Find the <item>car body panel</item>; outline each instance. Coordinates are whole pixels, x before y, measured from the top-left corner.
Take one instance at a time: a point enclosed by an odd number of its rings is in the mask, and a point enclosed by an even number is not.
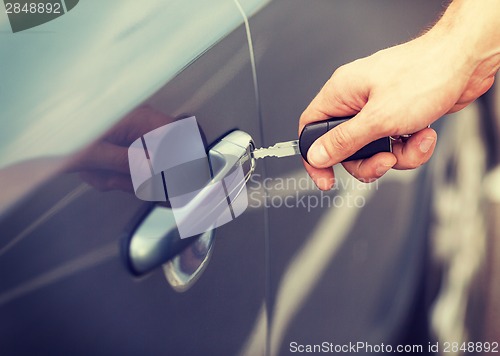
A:
[[[258,147],[296,138],[297,118],[335,68],[347,62],[408,39],[438,17],[442,4],[434,1],[323,1],[275,0],[269,3],[258,1],[224,2],[223,11],[212,17],[213,3],[178,4],[178,9],[155,2],[146,14],[138,2],[125,2],[122,10],[114,12],[111,3],[95,17],[96,26],[89,35],[102,31],[102,39],[90,49],[64,52],[67,67],[51,85],[28,84],[27,98],[44,98],[44,92],[55,96],[44,104],[53,109],[30,128],[33,107],[21,107],[12,91],[0,100],[13,101],[8,116],[22,118],[8,127],[13,137],[2,137],[0,178],[4,187],[0,232],[0,349],[7,354],[37,353],[58,354],[187,354],[250,355],[290,353],[289,343],[312,344],[326,341],[338,344],[361,341],[393,344],[430,337],[424,324],[413,323],[421,310],[428,259],[428,224],[432,173],[426,168],[411,172],[391,172],[379,182],[364,186],[336,167],[340,188],[321,196],[304,171],[300,157],[259,160],[248,185],[249,207],[240,217],[216,229],[213,252],[202,275],[183,294],[172,289],[161,269],[136,277],[127,266],[127,245],[131,236],[156,205],[139,200],[132,192],[97,183],[103,168],[90,169],[80,163],[125,126],[132,133],[118,144],[123,148],[156,126],[195,115],[207,149],[227,133],[237,129],[250,133]],[[35,38],[60,38],[78,48],[88,19],[71,20],[98,7],[95,2],[81,2],[71,13],[46,26],[48,33],[33,31],[19,37],[29,48],[20,66],[36,53]],[[44,83],[62,68],[59,61],[47,73],[37,74]],[[65,95],[70,86],[76,93],[61,107],[52,105]],[[310,206],[324,198],[331,203],[343,199],[339,206]],[[7,86],[12,88],[20,70],[13,71]],[[181,28],[187,32],[178,38],[169,32]],[[67,125],[60,127],[68,113],[75,113]],[[39,58],[47,60],[54,54],[43,52]],[[198,27],[198,18],[204,19],[206,27]],[[11,39],[9,45],[14,49],[19,42]],[[81,63],[93,64],[80,72]],[[200,41],[188,41],[188,32]],[[293,207],[283,204],[291,196]],[[120,21],[108,24],[111,15]],[[69,28],[68,33],[58,33],[60,28]]]
[[[11,140],[19,139],[28,149],[13,156],[3,148],[3,164],[27,158],[28,172],[37,156],[58,155],[64,163],[48,173],[37,189],[22,200],[17,196],[2,217],[0,243],[1,284],[0,299],[2,317],[0,347],[4,354],[40,353],[61,354],[126,354],[170,352],[177,354],[200,353],[207,348],[218,354],[234,354],[244,342],[265,300],[265,237],[262,211],[248,214],[217,229],[212,259],[202,278],[184,293],[178,293],[169,286],[161,268],[143,277],[134,277],[127,267],[123,247],[138,224],[147,216],[152,204],[140,200],[129,191],[103,191],[81,179],[82,172],[97,174],[94,169],[74,168],[99,144],[106,142],[125,124],[130,126],[130,136],[117,144],[124,149],[138,137],[134,130],[145,132],[159,125],[148,127],[148,115],[158,115],[166,124],[187,114],[196,116],[207,147],[228,132],[237,128],[256,135],[260,132],[253,74],[243,15],[234,1],[225,1],[221,18],[206,16],[201,3],[197,13],[187,5],[180,6],[192,17],[187,21],[171,8],[157,4],[163,12],[151,15],[159,21],[148,21],[127,35],[136,38],[134,46],[129,40],[116,42],[121,51],[131,51],[140,61],[123,61],[123,56],[109,57],[109,62],[91,52],[80,52],[79,61],[67,65],[74,75],[85,77],[87,72],[78,70],[80,62],[99,67],[87,68],[109,91],[89,84],[94,83],[90,77],[86,86],[75,83],[81,102],[69,101],[63,109],[76,113],[87,99],[92,105],[71,118],[71,130],[49,132],[53,125],[41,122],[28,128],[37,136],[36,125],[40,125],[51,140],[41,148],[27,138],[30,134],[12,136]],[[175,42],[176,36],[169,36],[161,15],[166,13],[195,32],[202,40],[170,66],[171,49],[161,41],[166,37]],[[193,16],[198,14],[217,29],[210,37],[201,32]],[[106,27],[105,16],[109,9],[98,16],[104,25],[100,47],[105,39],[115,38],[116,27]],[[68,14],[67,22],[54,29],[55,34],[34,33],[43,38],[66,37],[57,29],[69,27],[72,22]],[[74,77],[62,71],[58,88],[66,90],[73,82]],[[21,115],[20,110],[31,110],[15,104],[10,114],[29,120],[30,115]],[[70,13],[83,15],[94,6],[81,4]],[[49,120],[65,120],[64,111],[46,113]],[[52,92],[53,88],[22,82],[33,90]],[[243,9],[255,11],[262,1],[244,2]],[[17,180],[3,181],[3,187],[16,186]],[[122,25],[130,26],[129,17],[120,19]],[[155,24],[167,32],[155,33]],[[182,45],[194,45],[183,36]],[[83,18],[73,26],[87,25]],[[137,2],[129,2],[130,7],[140,8]],[[254,226],[243,232],[238,226]],[[123,81],[119,84],[110,79],[116,77]],[[25,126],[21,119],[17,124],[19,129]],[[80,47],[76,37],[73,46]],[[115,60],[121,67],[113,68]],[[32,180],[29,189],[35,188]]]
[[[366,186],[347,176],[341,167],[335,167],[339,186],[330,193],[320,194],[308,180],[300,159],[268,159],[265,163],[274,189],[268,191],[270,202],[274,196],[289,197],[293,208],[278,204],[269,209],[270,235],[271,324],[270,328],[271,342],[270,354],[290,354],[290,342],[302,344],[319,344],[324,341],[340,344],[361,341],[379,344],[397,343],[407,337],[404,331],[418,299],[425,259],[427,235],[425,223],[429,204],[427,172],[391,172],[375,185]],[[378,50],[404,41],[435,21],[442,9],[441,4],[433,1],[316,1],[312,2],[276,0],[252,18],[251,25],[256,53],[266,145],[297,135],[297,125],[291,125],[337,67]],[[359,195],[364,198],[363,209],[352,207]],[[324,206],[309,209],[308,200],[319,205],[324,200]],[[294,184],[302,184],[298,197]],[[335,197],[345,199],[336,206]],[[421,329],[415,329],[414,334],[426,333]],[[285,183],[289,177],[294,177],[290,184]],[[305,197],[305,205],[301,204],[300,197]]]
[[[46,24],[14,35],[8,34],[9,27],[6,17],[1,21],[4,33],[0,41],[4,68],[0,101],[4,116],[4,120],[0,138],[0,168],[19,171],[24,161],[52,157],[50,162],[37,169],[40,182],[61,167],[64,156],[74,153],[90,143],[117,122],[134,107],[142,103],[193,61],[244,21],[241,11],[233,0],[220,0],[215,3],[173,1],[165,2],[158,0],[142,3],[131,0],[121,1],[87,1],[80,3],[77,9]],[[36,185],[33,176],[16,195],[1,201],[0,212]],[[261,0],[245,0],[242,6],[250,15],[266,2]],[[15,177],[19,186],[23,173]],[[8,180],[14,173],[9,175],[4,172],[3,177]],[[208,11],[218,9],[207,16]]]

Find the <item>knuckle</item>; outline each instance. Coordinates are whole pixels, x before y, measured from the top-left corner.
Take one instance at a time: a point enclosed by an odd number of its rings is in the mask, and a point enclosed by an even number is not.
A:
[[[352,76],[351,65],[350,63],[339,66],[339,67],[336,68],[331,76],[327,82],[328,84],[332,84],[346,82],[350,80],[349,78]]]
[[[347,68],[346,65],[343,65],[335,69],[330,79],[331,81],[335,81],[343,77],[346,72]]]

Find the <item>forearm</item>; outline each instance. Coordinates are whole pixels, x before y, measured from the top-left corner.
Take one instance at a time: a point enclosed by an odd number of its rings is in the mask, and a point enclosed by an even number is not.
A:
[[[449,44],[455,47],[458,53],[474,67],[484,64],[491,68],[491,75],[494,75],[499,68],[500,64],[500,0],[454,0],[449,6],[443,16],[438,22],[428,33],[429,36],[437,36],[446,38]]]

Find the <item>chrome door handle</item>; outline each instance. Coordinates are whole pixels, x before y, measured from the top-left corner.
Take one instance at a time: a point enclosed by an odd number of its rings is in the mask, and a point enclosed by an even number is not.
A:
[[[246,183],[255,169],[255,161],[252,157],[251,153],[254,148],[254,144],[250,135],[242,131],[233,131],[221,139],[209,150],[208,157],[212,178],[201,190],[191,193],[185,193],[190,188],[184,187],[183,174],[165,175],[166,184],[170,202],[173,208],[177,224],[180,234],[183,238],[196,235],[231,221],[245,211],[248,204],[246,193]],[[173,184],[175,190],[172,197],[170,188]]]
[[[182,206],[172,209],[157,205],[151,210],[127,240],[126,253],[127,264],[134,275],[143,275],[179,256],[186,249],[202,242],[204,253],[197,252],[200,268],[194,270],[190,277],[186,277],[184,272],[184,280],[194,281],[203,270],[212,248],[213,240],[213,227],[222,225],[229,208],[230,218],[235,218],[245,210],[247,199],[245,189],[245,185],[255,168],[255,162],[251,155],[254,145],[251,136],[242,131],[233,131],[217,142],[208,152],[208,159],[212,177],[206,185],[193,194],[188,194],[189,200]],[[169,197],[171,204],[179,195],[185,200],[185,186],[170,190],[168,184],[168,178],[175,179],[176,172],[172,175],[166,174],[167,186]],[[183,224],[190,224],[191,231],[203,229],[187,238],[182,238],[178,227]],[[171,273],[170,284],[175,279],[179,290],[184,288],[178,277],[179,273]],[[163,267],[167,276],[167,267]],[[175,264],[169,262],[170,268]]]

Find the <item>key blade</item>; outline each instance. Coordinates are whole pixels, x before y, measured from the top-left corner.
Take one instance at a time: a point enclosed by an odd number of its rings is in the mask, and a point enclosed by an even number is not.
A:
[[[267,157],[276,157],[280,158],[300,154],[299,141],[294,139],[293,141],[279,142],[274,145],[267,148],[262,148],[256,149],[252,152],[253,158],[257,159]]]

